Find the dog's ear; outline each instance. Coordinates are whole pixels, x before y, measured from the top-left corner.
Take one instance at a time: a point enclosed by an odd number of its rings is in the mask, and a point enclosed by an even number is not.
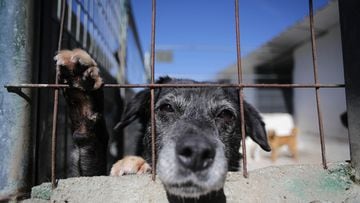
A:
[[[160,77],[156,82],[158,84],[164,84],[168,83],[173,80],[171,77],[167,76],[162,76],[164,77]]]
[[[245,117],[246,129],[246,133],[258,144],[259,144],[262,149],[266,151],[271,151],[271,147],[269,146],[266,132],[265,127],[265,123],[263,122],[261,117],[256,109],[252,106],[246,102],[244,100],[244,109]]]
[[[118,123],[116,125],[114,128],[115,131],[122,129],[138,118],[139,118],[141,122],[145,123],[149,117],[150,115],[150,91],[148,88],[137,93],[130,101],[126,106],[125,109],[122,120]],[[173,80],[172,78],[168,76],[163,76],[165,77],[161,77],[155,82],[158,84],[162,84],[169,83]],[[156,90],[155,93],[156,95],[159,94],[159,90]]]
[[[149,113],[150,103],[150,92],[148,88],[137,93],[130,101],[125,107],[125,111],[123,115],[122,119],[119,123],[118,122],[114,128],[115,131],[122,129],[138,118],[142,118],[145,119]]]

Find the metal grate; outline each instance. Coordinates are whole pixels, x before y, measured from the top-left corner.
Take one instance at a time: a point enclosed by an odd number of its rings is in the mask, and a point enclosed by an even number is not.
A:
[[[157,88],[168,88],[173,87],[180,88],[199,87],[197,88],[212,87],[229,87],[238,88],[239,92],[240,120],[243,151],[241,152],[244,154],[243,161],[243,176],[248,178],[245,139],[245,128],[244,109],[243,105],[244,99],[243,88],[311,88],[315,89],[316,102],[321,148],[322,163],[325,170],[327,168],[323,124],[320,103],[319,88],[344,88],[345,84],[320,84],[318,80],[318,74],[316,48],[316,43],[314,27],[313,0],[309,0],[310,30],[311,37],[312,57],[314,77],[314,84],[244,84],[242,78],[240,39],[239,10],[239,0],[235,0],[234,10],[235,8],[236,36],[237,60],[238,82],[237,84],[184,84],[155,84],[154,76],[155,70],[155,65],[154,60],[155,54],[156,14],[156,0],[152,0],[152,13],[151,46],[151,84],[105,84],[103,88],[149,88],[151,92],[151,112],[152,156],[152,164],[153,168],[152,173],[152,179],[155,180],[156,176],[156,154],[155,137],[156,131],[155,127],[154,94],[154,90]],[[6,85],[5,87],[9,89],[21,91],[21,88],[49,88],[54,89],[54,105],[53,118],[52,141],[52,177],[51,175],[53,189],[56,187],[56,176],[55,172],[56,166],[56,135],[58,104],[58,94],[59,88],[69,88],[70,85],[58,84],[57,76],[55,80],[55,84],[32,84]],[[62,0],[62,6],[59,41],[58,49],[60,49],[61,39],[63,27],[65,0]],[[56,77],[59,71],[57,67]]]

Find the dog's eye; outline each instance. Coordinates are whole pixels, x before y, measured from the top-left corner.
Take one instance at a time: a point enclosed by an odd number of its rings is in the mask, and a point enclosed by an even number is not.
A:
[[[226,121],[226,122],[230,122],[230,121],[234,120],[235,117],[233,113],[229,110],[225,109],[226,110],[222,110],[217,116],[217,117],[222,119]]]
[[[173,107],[169,104],[164,104],[160,106],[159,109],[160,111],[165,112],[174,112],[174,111]]]

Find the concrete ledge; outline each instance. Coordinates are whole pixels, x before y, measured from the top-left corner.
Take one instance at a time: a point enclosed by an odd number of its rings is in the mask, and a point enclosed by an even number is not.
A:
[[[248,179],[243,178],[242,173],[228,173],[227,179],[224,190],[228,202],[360,202],[360,186],[352,183],[352,170],[346,163],[339,163],[335,164],[329,164],[329,170],[324,170],[321,165],[295,165],[272,167],[251,171]],[[90,177],[72,178],[60,180],[57,188],[51,193],[50,184],[44,184],[33,188],[32,198],[51,198],[51,202],[134,202],[167,202],[166,195],[160,180],[152,181],[150,175],[144,175],[140,176],[132,175],[133,176],[113,177]]]

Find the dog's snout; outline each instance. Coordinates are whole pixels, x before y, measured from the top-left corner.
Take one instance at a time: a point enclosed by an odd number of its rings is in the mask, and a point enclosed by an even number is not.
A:
[[[197,136],[186,136],[179,140],[176,146],[176,154],[179,161],[182,166],[191,170],[195,172],[203,170],[207,168],[212,165],[216,152],[214,144],[205,136],[195,135]]]

